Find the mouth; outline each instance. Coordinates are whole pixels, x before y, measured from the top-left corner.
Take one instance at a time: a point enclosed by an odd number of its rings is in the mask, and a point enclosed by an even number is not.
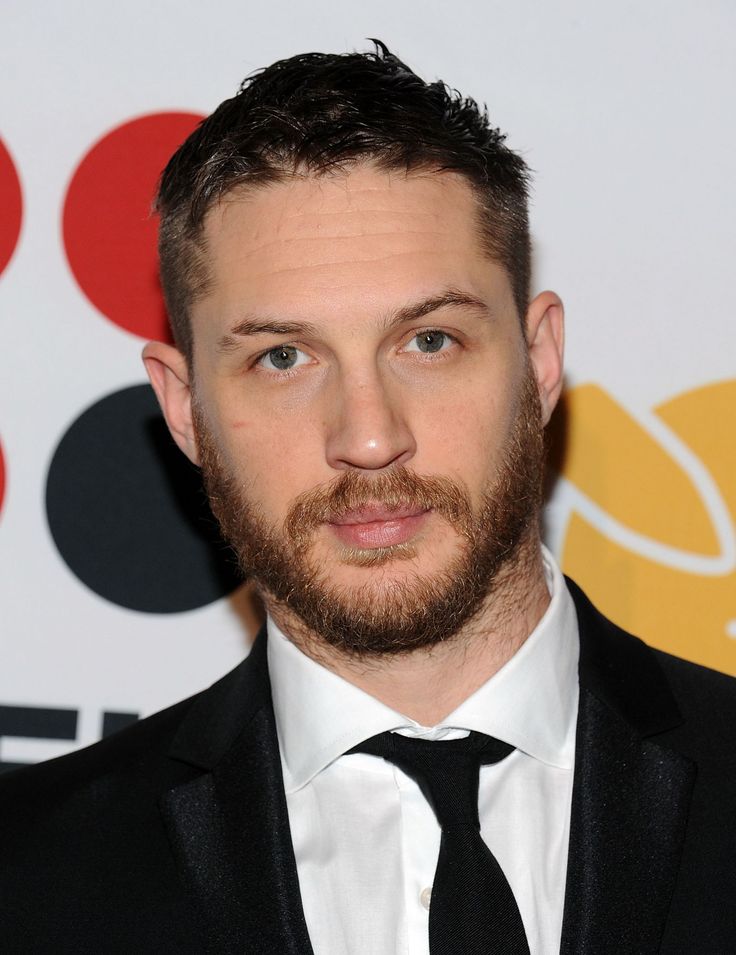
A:
[[[431,509],[412,506],[401,508],[391,508],[376,504],[348,512],[328,522],[328,526],[342,544],[349,547],[366,549],[383,548],[406,543],[417,533],[431,513]]]

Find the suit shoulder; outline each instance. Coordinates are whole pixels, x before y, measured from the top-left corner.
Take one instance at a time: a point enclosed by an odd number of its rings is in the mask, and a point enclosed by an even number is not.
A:
[[[87,790],[106,777],[113,775],[121,777],[148,776],[153,782],[160,764],[182,719],[197,699],[198,694],[138,722],[94,744],[60,757],[36,764],[15,769],[0,776],[0,814],[6,818],[18,809],[24,816],[41,809],[62,803],[76,792]]]
[[[736,678],[715,670],[699,665],[660,650],[650,648],[667,678],[684,715],[695,716],[700,712],[710,721],[719,720],[730,726],[731,734],[736,730]]]
[[[736,723],[736,679],[653,648],[638,637],[624,631],[600,613],[576,584],[568,578],[567,585],[575,602],[580,634],[580,683],[615,711],[620,713],[645,736],[654,736],[686,755],[721,772],[735,768],[736,750],[732,742]]]
[[[733,743],[736,732],[736,679],[727,675],[653,648],[649,648],[667,682],[680,715],[680,721],[670,729],[656,737],[657,741],[689,757],[698,766],[698,775],[702,786],[710,786],[719,796],[722,805],[736,808],[736,748]]]

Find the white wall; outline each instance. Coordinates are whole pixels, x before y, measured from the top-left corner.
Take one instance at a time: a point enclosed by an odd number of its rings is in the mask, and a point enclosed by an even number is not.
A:
[[[20,241],[0,280],[0,439],[8,477],[0,515],[1,705],[30,708],[70,708],[79,714],[72,740],[25,739],[29,715],[12,710],[22,724],[0,742],[0,761],[32,761],[97,738],[103,710],[147,714],[208,684],[237,661],[247,645],[239,617],[225,599],[186,613],[140,613],[107,601],[79,582],[57,550],[49,531],[44,504],[48,467],[57,444],[75,419],[102,396],[145,380],[139,356],[143,340],[107,322],[84,295],[72,276],[62,245],[61,216],[67,186],[82,156],[109,130],[144,114],[173,111],[208,113],[253,69],[298,52],[367,49],[367,37],[380,37],[426,79],[438,77],[488,105],[491,116],[536,172],[532,215],[536,252],[535,286],[557,289],[568,306],[568,386],[596,383],[611,400],[605,412],[642,426],[660,450],[662,475],[675,460],[714,523],[719,563],[688,571],[687,547],[671,546],[674,571],[696,581],[689,606],[716,585],[725,616],[710,638],[715,650],[704,661],[736,672],[733,473],[736,414],[721,400],[718,422],[710,421],[708,400],[697,405],[697,427],[712,431],[718,461],[705,461],[660,430],[645,427],[656,407],[686,393],[704,395],[712,384],[736,380],[736,337],[732,298],[735,239],[736,69],[736,7],[727,0],[594,3],[532,0],[404,0],[284,2],[106,2],[5,0],[0,17],[0,137],[12,156],[22,183],[24,210]],[[562,555],[571,513],[598,493],[598,529],[606,536],[607,498],[576,474],[559,486],[549,514],[549,541]],[[647,548],[648,530],[630,543],[632,575]],[[663,480],[661,506],[682,510]],[[693,633],[689,655],[698,658],[698,637]],[[621,608],[622,623],[640,619]],[[628,468],[622,480],[640,481]]]

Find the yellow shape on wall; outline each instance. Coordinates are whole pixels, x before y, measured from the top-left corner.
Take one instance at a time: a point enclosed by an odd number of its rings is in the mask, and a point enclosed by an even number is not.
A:
[[[570,390],[566,399],[568,417],[562,473],[573,485],[575,502],[562,547],[562,568],[584,588],[596,605],[615,622],[659,648],[736,676],[736,379],[710,384],[678,396],[655,408],[653,413],[634,417],[601,388],[592,384]]]

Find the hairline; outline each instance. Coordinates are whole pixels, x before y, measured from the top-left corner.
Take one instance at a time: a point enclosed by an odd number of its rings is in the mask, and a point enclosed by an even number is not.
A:
[[[191,309],[207,292],[211,284],[211,274],[206,261],[208,249],[206,235],[207,223],[216,210],[237,199],[238,193],[242,196],[292,181],[317,180],[330,177],[345,178],[358,169],[372,168],[387,174],[422,177],[450,175],[458,179],[468,187],[474,201],[477,237],[484,254],[503,269],[512,286],[512,294],[520,323],[524,323],[525,311],[520,308],[512,273],[508,266],[491,247],[492,238],[489,217],[488,195],[467,171],[439,165],[430,161],[409,166],[389,163],[379,155],[354,157],[322,166],[312,166],[308,164],[271,166],[267,175],[245,176],[225,186],[203,206],[196,218],[189,214],[183,241],[195,249],[199,274],[196,287],[188,289],[187,301],[184,307],[189,347],[182,347],[177,341],[177,346],[186,359],[190,372],[194,372],[194,345]],[[185,210],[173,211],[166,217],[167,223],[180,221]]]

